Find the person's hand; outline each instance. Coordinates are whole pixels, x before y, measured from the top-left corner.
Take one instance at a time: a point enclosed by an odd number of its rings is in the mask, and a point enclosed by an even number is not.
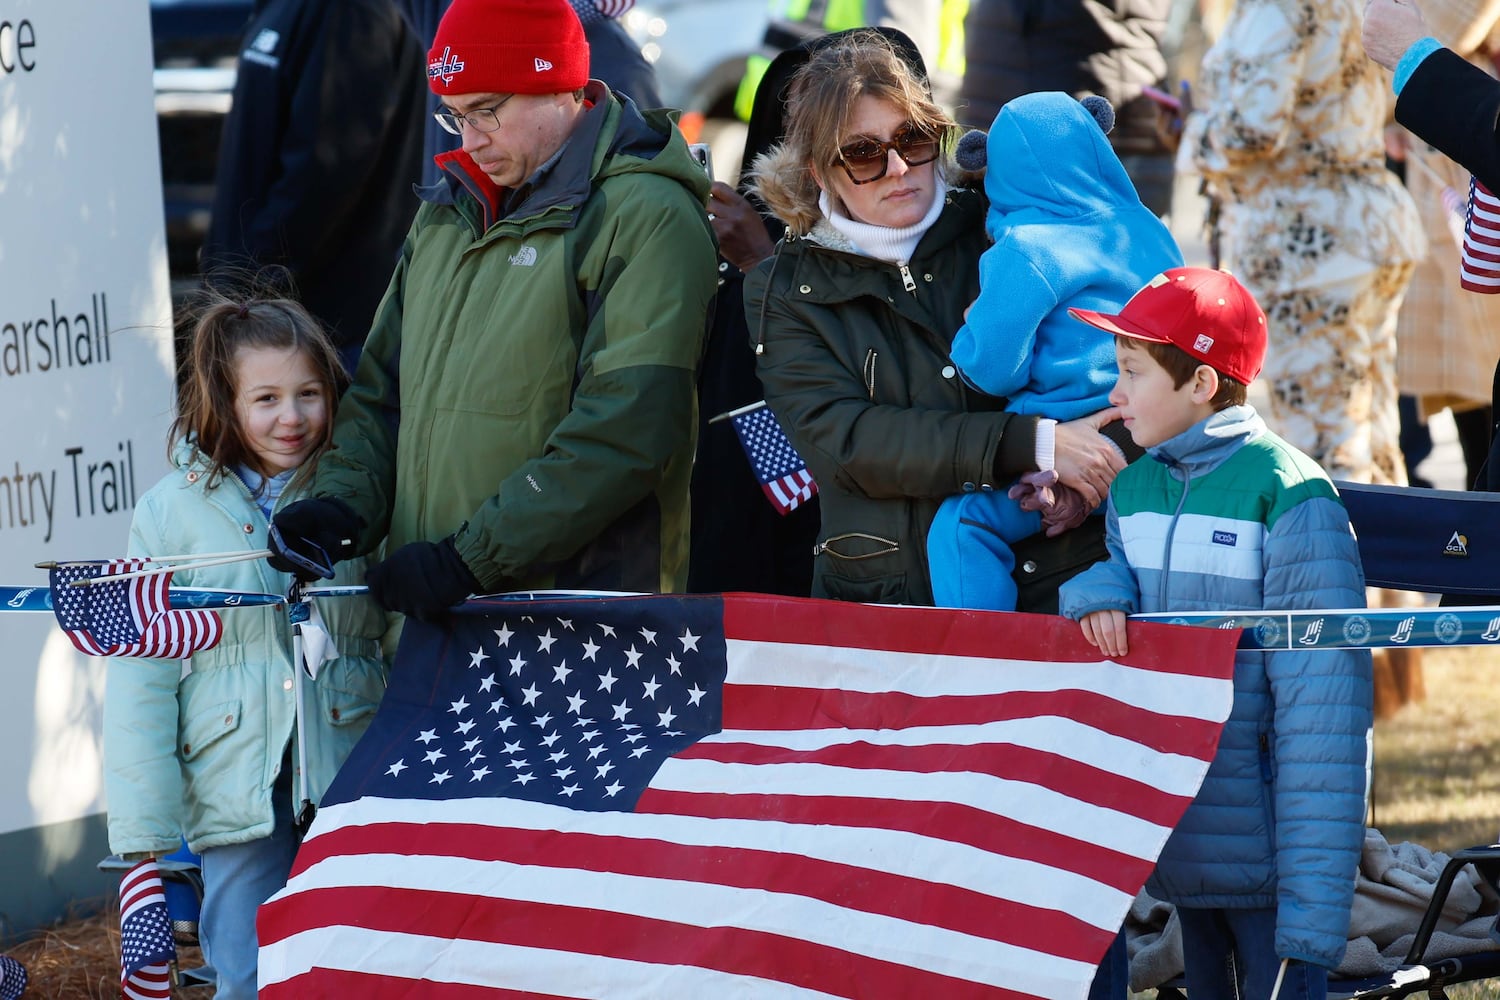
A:
[[[1098,430],[1121,417],[1118,408],[1109,408],[1088,416],[1057,424],[1055,431],[1054,462],[1061,484],[1077,491],[1091,510],[1102,502],[1115,476],[1127,464],[1120,450]]]
[[[1018,507],[1024,512],[1039,512],[1049,510],[1055,503],[1054,489],[1059,480],[1056,469],[1024,473],[1007,491],[1007,497],[1018,502]]]
[[[363,520],[342,500],[329,497],[315,497],[294,502],[274,516],[267,543],[271,553],[267,560],[274,569],[296,575],[301,581],[333,577],[333,564],[352,556],[364,526]]]
[[[1387,69],[1394,70],[1401,58],[1413,43],[1431,34],[1420,9],[1412,0],[1367,0],[1362,31],[1362,43],[1367,56]]]
[[[732,187],[721,181],[715,181],[712,185],[708,207],[709,217],[719,243],[720,255],[743,272],[748,272],[774,252],[774,244],[767,235],[764,223],[752,204]]]
[[[1108,657],[1116,658],[1128,655],[1128,644],[1126,636],[1126,616],[1121,610],[1109,609],[1090,613],[1079,619],[1084,638]]]
[[[1185,122],[1192,110],[1191,89],[1190,84],[1185,80],[1180,82],[1178,95],[1179,107],[1173,108],[1161,103],[1156,104],[1156,115],[1154,126],[1158,140],[1167,151],[1175,154],[1180,144]]]
[[[402,546],[386,559],[369,569],[366,580],[371,597],[383,608],[425,621],[433,621],[443,612],[480,589],[480,585],[457,552],[451,536],[437,542],[415,542]]]

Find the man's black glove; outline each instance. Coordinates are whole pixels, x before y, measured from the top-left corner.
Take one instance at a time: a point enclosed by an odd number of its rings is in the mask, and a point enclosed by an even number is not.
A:
[[[319,578],[332,578],[334,564],[353,555],[365,522],[345,502],[332,497],[315,497],[294,502],[274,516],[267,544],[271,552],[268,561],[274,569],[295,574],[303,582]]]
[[[425,621],[433,621],[444,611],[480,589],[480,585],[457,552],[451,535],[437,542],[415,542],[404,545],[382,562],[370,568],[366,576],[371,596],[383,608]]]

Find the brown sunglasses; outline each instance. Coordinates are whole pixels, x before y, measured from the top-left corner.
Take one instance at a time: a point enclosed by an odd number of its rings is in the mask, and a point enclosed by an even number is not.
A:
[[[889,154],[892,150],[909,166],[919,166],[935,160],[940,153],[940,143],[935,135],[921,130],[909,121],[899,128],[889,142],[863,137],[838,149],[838,161],[854,184],[858,185],[872,182],[885,176],[888,168]]]

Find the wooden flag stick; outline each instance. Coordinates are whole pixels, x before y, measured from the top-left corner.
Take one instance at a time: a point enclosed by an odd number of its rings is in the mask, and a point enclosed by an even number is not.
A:
[[[203,558],[196,561],[156,566],[136,571],[76,580],[70,583],[69,587],[82,587],[161,574],[180,569],[197,569],[265,558],[270,555],[270,551],[264,549],[209,558]]]

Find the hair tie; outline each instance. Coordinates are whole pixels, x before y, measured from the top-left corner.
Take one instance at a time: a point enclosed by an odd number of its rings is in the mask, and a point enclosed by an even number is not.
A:
[[[237,312],[238,318],[244,320],[249,318],[249,304],[241,304]]]

